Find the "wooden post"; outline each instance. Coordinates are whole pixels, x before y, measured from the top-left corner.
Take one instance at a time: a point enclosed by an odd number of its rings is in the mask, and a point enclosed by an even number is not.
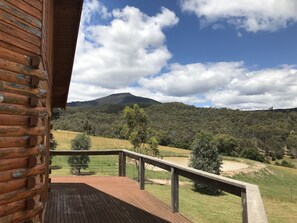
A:
[[[119,155],[119,176],[124,177],[126,176],[126,156],[124,152],[120,152]]]
[[[175,168],[171,167],[171,200],[172,212],[174,213],[179,212],[179,176],[180,175],[176,174]]]
[[[242,223],[248,223],[247,207],[247,201],[246,192],[244,191],[241,192],[242,209]]]
[[[140,177],[139,175],[140,186],[140,190],[144,190],[145,188],[145,164],[143,158],[140,157],[139,160],[139,173]]]

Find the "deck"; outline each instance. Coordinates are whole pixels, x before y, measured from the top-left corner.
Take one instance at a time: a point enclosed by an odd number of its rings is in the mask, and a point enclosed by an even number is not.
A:
[[[110,223],[124,223],[128,222],[135,223],[163,223],[172,222],[184,223],[192,222],[180,214],[176,213],[172,213],[171,208],[144,190],[140,190],[138,184],[126,177],[111,177],[81,176],[79,177],[73,176],[67,177],[52,177],[51,191],[45,215],[45,223]]]

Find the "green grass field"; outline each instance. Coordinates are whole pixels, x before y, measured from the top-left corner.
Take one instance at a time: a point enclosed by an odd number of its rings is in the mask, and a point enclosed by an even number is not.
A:
[[[118,139],[114,139],[102,137],[98,137],[90,136],[92,144],[91,150],[95,150],[114,149],[126,149],[131,150],[132,146],[129,141],[125,140]],[[52,131],[53,134],[58,143],[58,148],[56,149],[63,150],[69,150],[71,146],[71,140],[79,133],[75,132],[56,130],[57,131]],[[159,150],[160,149],[163,156],[189,156],[190,152],[189,150],[182,149],[169,147],[165,146],[159,146]]]
[[[292,169],[268,164],[267,168],[254,173],[236,175],[232,178],[239,180],[255,184],[259,186],[269,222],[276,223],[293,223],[297,222],[297,169]],[[191,184],[187,183],[184,185],[180,186],[180,212],[194,222],[204,223],[213,222],[241,222],[241,199],[235,196],[226,193],[220,196],[211,196],[205,195],[192,191]],[[90,156],[91,161],[88,169],[83,171],[86,174],[91,173],[95,175],[118,175],[118,156]],[[112,149],[116,148],[123,149],[132,149],[128,141],[122,140],[99,137],[91,137],[92,143],[92,149]],[[170,205],[170,185],[164,185],[154,184],[147,182],[145,188],[152,194]],[[58,143],[58,149],[63,150],[70,149],[70,141],[77,133],[62,131],[54,131],[54,135]],[[61,169],[53,170],[52,175],[67,175],[71,174],[67,161],[67,157],[54,156],[53,159],[53,165],[61,167]],[[157,179],[169,181],[171,175],[167,172],[155,171],[148,169],[146,171],[146,177],[150,179]],[[171,154],[175,156],[185,156],[189,155],[189,151],[175,148],[165,147],[160,147],[162,154]],[[127,176],[133,179],[137,179],[137,170],[132,160],[127,160]],[[181,181],[187,181],[187,179],[181,177]],[[244,161],[254,163],[254,161],[250,161],[242,160]],[[297,160],[291,160],[293,163]],[[233,159],[227,157],[226,159]]]

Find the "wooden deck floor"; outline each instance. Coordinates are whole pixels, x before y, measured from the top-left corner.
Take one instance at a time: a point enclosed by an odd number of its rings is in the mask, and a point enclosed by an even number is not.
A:
[[[45,223],[121,223],[163,223],[167,222],[182,223],[191,222],[180,214],[172,213],[170,207],[165,204],[147,192],[140,190],[138,184],[127,178],[123,177],[107,177],[84,176],[80,177],[52,177],[51,191],[45,215]]]

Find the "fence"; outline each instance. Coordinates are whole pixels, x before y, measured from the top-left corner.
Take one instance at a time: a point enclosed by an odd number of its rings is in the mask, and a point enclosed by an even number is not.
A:
[[[241,197],[242,209],[242,222],[247,223],[264,223],[268,222],[259,189],[257,185],[250,184],[235,180],[198,170],[181,166],[176,164],[145,155],[126,150],[100,150],[96,151],[51,151],[51,155],[67,156],[74,155],[94,155],[98,156],[107,155],[118,155],[118,176],[126,176],[126,158],[129,157],[139,161],[139,182],[141,191],[145,189],[145,164],[150,164],[162,169],[169,171],[171,174],[171,204],[173,212],[178,212],[179,208],[179,176],[182,176],[192,180],[205,183],[209,185],[214,185],[223,191],[230,193],[239,197]]]

